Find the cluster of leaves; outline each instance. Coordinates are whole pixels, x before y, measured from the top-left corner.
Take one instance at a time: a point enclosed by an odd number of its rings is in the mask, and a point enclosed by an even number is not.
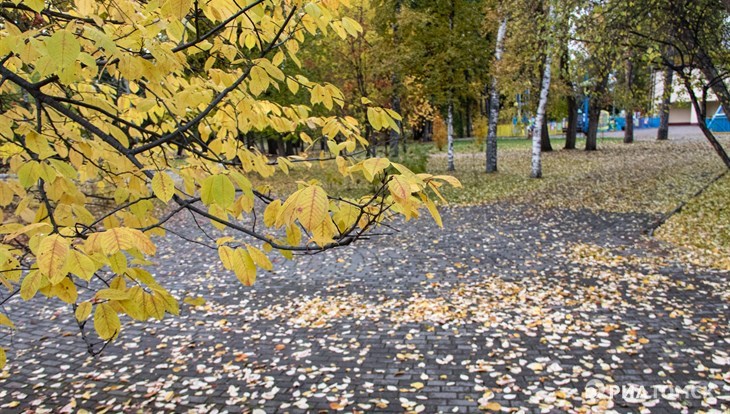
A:
[[[208,247],[218,250],[222,262],[245,285],[253,284],[258,269],[270,270],[272,265],[266,254],[275,249],[287,257],[347,245],[395,214],[414,218],[423,205],[441,222],[429,193],[438,195],[443,182],[459,185],[453,178],[416,174],[383,158],[361,161],[351,156],[366,142],[354,117],[331,115],[332,109],[345,106],[343,93],[332,84],[314,82],[300,74],[287,74],[287,65],[299,66],[298,50],[314,35],[358,36],[362,29],[355,21],[339,14],[348,1],[256,0],[242,7],[234,1],[165,0],[161,4],[135,0],[111,1],[75,1],[57,5],[36,1],[2,3],[3,24],[0,30],[0,94],[3,104],[0,114],[0,144],[12,148],[6,160],[12,177],[0,183],[0,204],[6,211],[0,231],[0,282],[8,292],[0,298],[0,305],[17,296],[30,301],[38,292],[71,304],[90,353],[96,353],[120,333],[122,314],[141,321],[179,312],[175,298],[146,269],[155,253],[154,237],[173,233],[164,224],[177,214],[188,213],[232,234],[218,237],[203,231]],[[334,160],[337,172],[346,178],[357,174],[373,185],[373,191],[358,199],[328,195],[317,181],[303,180],[291,195],[272,196],[265,186],[251,183],[271,178],[278,168],[281,172],[325,158]],[[245,135],[269,130],[296,135],[311,149],[316,136],[327,137],[330,155],[303,153],[290,158],[271,159],[246,143]],[[375,129],[394,127],[397,113],[368,106],[369,119]],[[274,99],[273,90],[306,96],[306,104]],[[98,343],[91,340],[85,327],[92,313]],[[12,327],[11,316],[1,312],[0,323]],[[97,199],[105,202],[106,208],[92,208]]]

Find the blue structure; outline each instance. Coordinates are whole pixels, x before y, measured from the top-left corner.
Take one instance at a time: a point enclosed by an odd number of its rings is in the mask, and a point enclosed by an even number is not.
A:
[[[714,132],[730,132],[730,122],[727,117],[722,108],[722,106],[719,106],[715,114],[712,118],[707,119],[707,125],[710,130]]]
[[[581,110],[579,110],[578,123],[578,130],[587,134],[589,126],[588,116],[589,106],[589,100],[586,96],[583,101]],[[634,120],[634,129],[653,128],[659,128],[660,117],[642,117]],[[612,116],[609,122],[609,130],[620,131],[625,129],[625,117],[616,116]],[[730,128],[730,123],[728,123],[728,128]]]

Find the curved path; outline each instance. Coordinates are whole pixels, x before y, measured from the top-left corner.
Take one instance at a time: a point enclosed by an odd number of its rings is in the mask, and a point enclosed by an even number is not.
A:
[[[730,288],[727,273],[687,266],[672,260],[670,250],[642,236],[642,230],[657,217],[584,211],[538,210],[522,206],[497,204],[444,210],[444,231],[425,218],[404,227],[401,233],[290,262],[276,259],[276,272],[262,274],[253,288],[240,287],[233,275],[222,270],[214,251],[170,237],[158,251],[156,275],[176,296],[203,295],[208,303],[196,308],[182,304],[183,315],[145,324],[127,323],[120,338],[95,359],[87,356],[69,310],[52,301],[35,301],[36,309],[15,301],[10,308],[19,329],[13,338],[9,367],[0,375],[0,408],[3,412],[101,410],[119,411],[280,412],[474,412],[480,409],[507,412],[548,412],[557,410],[638,412],[643,406],[649,411],[730,409]],[[175,224],[176,230],[195,237],[194,226],[182,219]]]

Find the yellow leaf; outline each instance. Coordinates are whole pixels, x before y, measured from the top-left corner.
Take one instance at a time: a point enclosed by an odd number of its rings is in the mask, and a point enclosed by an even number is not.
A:
[[[98,291],[94,297],[98,300],[124,300],[129,299],[129,292],[121,290],[112,288],[108,288],[104,289]]]
[[[117,314],[108,303],[97,304],[94,316],[94,327],[100,338],[104,340],[108,340],[118,335],[121,328],[120,320]]]
[[[344,17],[342,20],[342,25],[345,30],[353,37],[357,37],[358,33],[363,31],[362,26],[356,21],[348,17]]]
[[[63,278],[59,283],[52,286],[51,289],[51,295],[57,297],[63,301],[69,304],[75,303],[78,297],[78,293],[75,285],[70,278]]]
[[[256,267],[251,256],[246,250],[239,248],[233,249],[227,246],[220,246],[218,250],[220,258],[225,268],[233,271],[241,283],[246,286],[250,286],[255,282],[256,274]]]
[[[142,308],[142,304],[145,291],[139,286],[133,286],[128,291],[129,295],[129,299],[118,302],[121,306],[126,314],[135,320],[142,321],[147,319]]]
[[[29,7],[34,11],[37,12],[41,12],[45,7],[45,1],[43,0],[23,0],[23,3]]]
[[[218,174],[207,177],[202,183],[201,188],[201,201],[207,206],[212,204],[216,204],[223,208],[228,208],[235,202],[235,189],[229,178],[225,175]]]
[[[401,176],[395,176],[391,177],[390,181],[388,183],[388,187],[391,193],[395,199],[399,202],[407,202],[411,194],[411,186],[407,179]]]
[[[438,175],[433,177],[434,179],[438,179],[444,181],[448,183],[452,186],[456,188],[461,188],[462,186],[461,182],[456,178],[452,176],[442,175]]]
[[[296,95],[299,89],[299,83],[295,80],[291,78],[287,78],[286,80],[287,86],[291,92],[292,94]]]
[[[0,347],[0,369],[2,369],[5,367],[6,363],[7,362],[5,349]]]
[[[60,71],[75,64],[76,61],[81,51],[80,43],[73,33],[67,30],[59,30],[45,41],[49,57],[57,66]]]
[[[255,264],[259,267],[265,270],[269,271],[273,270],[273,266],[270,260],[266,254],[259,249],[251,245],[246,244],[246,248],[252,259]]]
[[[161,320],[164,316],[165,310],[165,306],[164,302],[157,294],[153,293],[151,294],[144,292],[143,295],[143,300],[142,304],[144,312],[148,317],[152,317],[156,319]]]
[[[187,304],[196,307],[205,305],[206,301],[204,298],[199,296],[195,297],[187,296],[189,297],[185,297],[183,301]]]
[[[294,219],[298,219],[305,229],[311,230],[323,222],[328,213],[328,200],[326,192],[316,184],[299,190],[292,194],[285,202],[282,206],[277,223],[282,222],[289,225]]]
[[[13,323],[5,314],[1,313],[0,314],[0,325],[4,325],[14,329],[15,327],[15,325]]]
[[[37,184],[39,178],[42,171],[40,164],[36,161],[31,160],[23,164],[17,171],[18,179],[21,185],[25,188],[29,188]]]
[[[76,250],[71,250],[68,255],[65,272],[74,274],[87,281],[88,281],[92,278],[95,271],[98,270],[96,263],[86,255]]]
[[[415,382],[410,384],[412,388],[416,388],[414,389],[419,390],[423,388],[424,388],[424,384],[421,382]]]
[[[58,234],[54,234],[46,237],[41,241],[38,247],[39,253],[38,252],[37,262],[40,272],[48,277],[52,285],[58,283],[63,279],[66,274],[63,270],[67,257],[69,249],[69,244],[67,240]]]
[[[183,18],[187,15],[190,10],[192,4],[192,0],[167,0],[163,2],[161,9],[163,16],[170,18],[179,20]]]
[[[437,225],[443,229],[442,219],[438,210],[438,209],[433,201],[425,195],[426,194],[421,193],[421,197],[423,201]]]
[[[167,203],[172,198],[175,193],[175,184],[173,179],[169,175],[164,172],[157,172],[153,177],[151,183],[152,189],[156,197],[163,201]]]
[[[501,406],[499,403],[495,402],[489,402],[483,407],[487,410],[494,411],[499,411],[501,410]]]
[[[90,302],[86,301],[79,304],[76,309],[75,314],[76,319],[80,322],[82,322],[88,318],[92,310],[92,305]]]
[[[281,207],[281,202],[278,198],[268,204],[264,211],[264,225],[270,227],[274,226]]]
[[[43,276],[40,272],[36,271],[31,271],[26,275],[21,284],[20,290],[20,294],[21,298],[27,301],[33,297],[37,292],[41,286]]]
[[[370,158],[362,162],[363,172],[365,179],[372,182],[375,176],[381,172],[386,168],[390,166],[390,161],[385,158]]]

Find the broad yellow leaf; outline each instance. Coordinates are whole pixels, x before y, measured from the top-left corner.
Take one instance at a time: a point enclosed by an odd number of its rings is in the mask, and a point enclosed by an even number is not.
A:
[[[90,302],[86,301],[79,304],[78,305],[76,309],[75,314],[76,319],[80,322],[82,322],[88,318],[91,313],[92,309],[92,305]]]
[[[142,304],[144,313],[148,317],[152,317],[156,319],[161,320],[164,316],[165,310],[165,306],[164,302],[158,294],[152,293],[152,294],[144,292],[142,296],[143,300]]]
[[[68,254],[65,271],[73,274],[87,281],[90,280],[98,269],[96,263],[83,253],[72,249]]]
[[[102,300],[104,299],[109,300],[124,300],[129,299],[130,294],[126,291],[121,290],[112,288],[103,289],[98,291],[94,297],[98,300]]]
[[[390,161],[385,158],[370,158],[362,162],[363,172],[365,179],[369,181],[373,181],[374,177],[381,172],[386,168],[390,166]]]
[[[190,11],[192,4],[192,0],[165,0],[162,4],[161,11],[164,17],[166,17],[179,20],[185,17]]]
[[[412,192],[410,182],[402,176],[395,175],[397,176],[392,176],[388,184],[388,188],[394,198],[399,202],[407,202]]]
[[[108,340],[118,335],[121,328],[120,320],[117,314],[108,303],[102,303],[97,305],[94,317],[94,328],[101,339]]]
[[[63,301],[69,304],[75,303],[78,297],[78,292],[76,286],[70,278],[63,278],[58,284],[52,285],[51,290],[51,295],[57,297]]]
[[[201,190],[201,199],[204,204],[208,206],[212,204],[216,204],[223,208],[228,208],[235,202],[235,189],[229,178],[225,175],[218,174],[207,177],[202,183]]]
[[[37,262],[40,272],[48,277],[52,285],[58,283],[63,279],[66,274],[63,270],[69,250],[69,244],[67,240],[58,234],[54,234],[46,237],[41,241],[38,247],[38,253]]]
[[[23,0],[23,3],[29,7],[34,11],[37,12],[41,12],[45,7],[45,1],[43,0]]]
[[[80,43],[73,33],[67,30],[59,30],[46,40],[46,46],[48,51],[48,55],[57,66],[60,71],[75,64],[76,61],[81,51]]]
[[[259,249],[251,245],[247,244],[246,245],[247,250],[254,262],[257,266],[265,270],[269,271],[273,270],[273,266],[270,260],[266,254]]]
[[[152,189],[156,197],[157,197],[164,202],[168,202],[172,198],[175,193],[175,184],[173,179],[169,175],[164,172],[157,172],[153,177],[151,183]]]
[[[268,204],[264,211],[264,224],[268,227],[274,226],[281,207],[281,202],[278,198]]]
[[[290,224],[296,219],[303,225],[305,229],[310,230],[322,222],[328,214],[328,200],[326,192],[316,184],[299,190],[292,194],[285,202],[282,206],[277,223]]]
[[[40,272],[36,271],[30,271],[23,280],[21,284],[20,290],[20,294],[21,298],[27,301],[28,300],[35,296],[35,295],[41,286],[43,276]]]
[[[7,361],[6,357],[6,353],[4,348],[0,347],[0,369],[3,369],[5,366]]]

